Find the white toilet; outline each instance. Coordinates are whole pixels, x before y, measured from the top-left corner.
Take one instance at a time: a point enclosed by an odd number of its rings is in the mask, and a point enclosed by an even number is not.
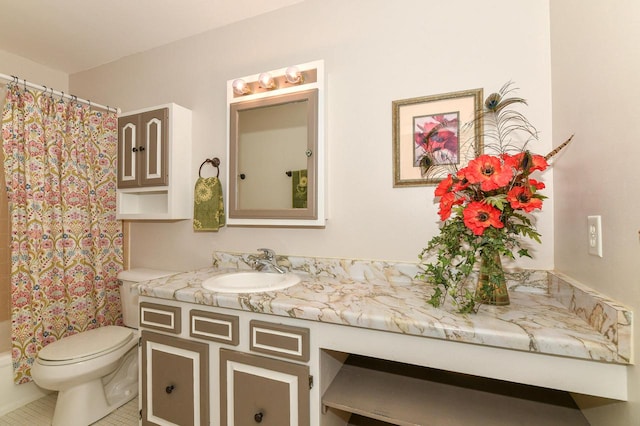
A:
[[[96,421],[137,396],[138,392],[138,346],[139,334],[138,291],[137,287],[140,282],[173,274],[174,272],[145,269],[140,268],[121,272],[117,277],[121,282],[120,290],[123,318],[125,326],[106,326],[69,336],[48,345],[40,351],[31,370],[32,376],[37,385],[46,389],[58,391],[52,426],[86,426]]]

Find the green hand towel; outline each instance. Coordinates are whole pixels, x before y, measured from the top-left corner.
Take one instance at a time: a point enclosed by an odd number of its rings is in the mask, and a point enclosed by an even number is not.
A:
[[[292,172],[292,204],[293,208],[307,208],[307,185],[308,181],[307,174],[307,169],[295,171]]]
[[[205,178],[199,177],[195,184],[193,230],[195,231],[216,231],[225,225],[225,217],[221,181],[216,177],[211,177]]]

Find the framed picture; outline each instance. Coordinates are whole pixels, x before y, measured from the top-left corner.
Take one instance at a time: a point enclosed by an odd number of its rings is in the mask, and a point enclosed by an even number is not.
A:
[[[463,167],[482,150],[482,121],[476,119],[482,107],[483,95],[482,88],[463,91],[395,101],[392,102],[394,187],[437,184],[449,174]]]

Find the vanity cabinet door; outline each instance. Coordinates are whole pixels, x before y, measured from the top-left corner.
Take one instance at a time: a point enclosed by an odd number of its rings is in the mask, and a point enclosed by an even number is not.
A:
[[[142,425],[165,425],[196,426],[209,424],[209,394],[208,345],[144,330],[142,336]]]
[[[220,366],[221,426],[292,426],[309,426],[309,370],[308,366],[220,348]]]
[[[120,117],[118,121],[119,136],[118,147],[118,188],[130,188],[150,186],[165,186],[168,182],[167,164],[168,124],[168,108],[161,109]]]

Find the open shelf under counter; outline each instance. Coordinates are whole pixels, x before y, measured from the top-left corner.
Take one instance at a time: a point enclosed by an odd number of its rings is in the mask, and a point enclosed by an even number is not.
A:
[[[350,355],[322,396],[323,411],[334,410],[344,413],[352,413],[351,419],[344,425],[392,425],[411,426],[437,424],[455,425],[589,425],[567,391],[566,392],[478,377],[367,357]]]

